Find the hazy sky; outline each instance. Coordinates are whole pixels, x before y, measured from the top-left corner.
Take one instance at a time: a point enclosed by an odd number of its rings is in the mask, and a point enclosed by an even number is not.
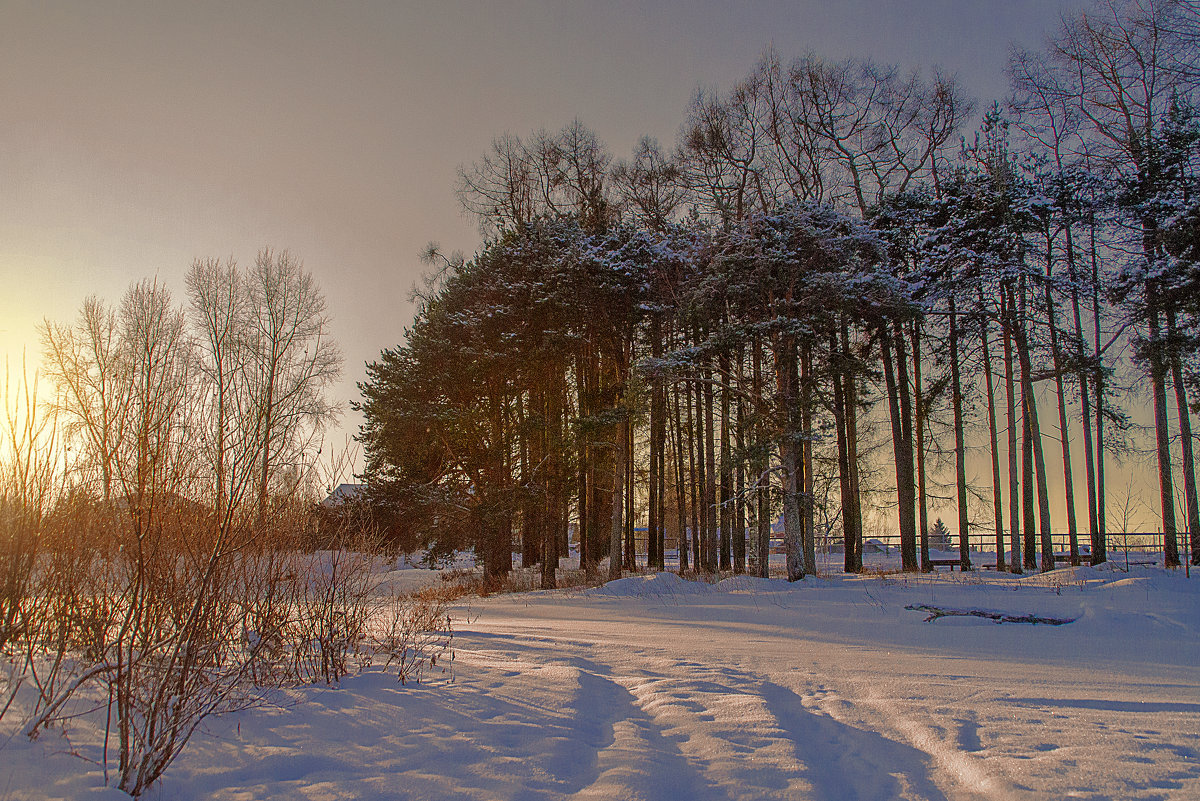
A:
[[[478,159],[497,133],[556,129],[578,116],[621,158],[647,133],[672,146],[688,101],[698,87],[727,88],[749,71],[765,47],[773,43],[785,60],[809,51],[834,59],[856,54],[909,67],[942,66],[984,104],[1007,92],[1003,68],[1012,42],[1036,48],[1055,25],[1068,0],[794,0],[790,2],[177,2],[53,2],[0,0],[0,353],[19,363],[22,348],[38,351],[34,327],[43,317],[68,321],[89,293],[117,301],[132,280],[156,276],[183,300],[182,275],[195,257],[232,255],[249,265],[260,247],[291,248],[322,283],[347,364],[337,396],[351,399],[365,363],[399,340],[412,315],[407,292],[422,269],[417,255],[430,240],[471,254],[480,242],[474,223],[462,216],[453,192],[458,165]],[[347,415],[347,434],[359,423]]]

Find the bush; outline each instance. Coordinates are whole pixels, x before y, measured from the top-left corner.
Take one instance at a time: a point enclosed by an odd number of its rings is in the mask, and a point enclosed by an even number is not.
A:
[[[0,716],[9,709],[19,686],[35,687],[22,729],[32,738],[51,725],[70,726],[77,698],[108,698],[106,752],[115,764],[114,783],[135,797],[143,793],[180,754],[199,725],[212,716],[265,703],[272,689],[316,682],[335,685],[345,676],[373,663],[395,671],[402,684],[420,679],[427,671],[445,667],[453,636],[449,608],[465,590],[447,586],[402,596],[380,595],[376,576],[387,559],[375,549],[369,532],[343,527],[329,550],[304,551],[314,525],[303,505],[280,505],[266,522],[237,521],[217,531],[211,513],[187,503],[160,512],[140,537],[120,507],[73,499],[48,511],[39,530],[47,546],[24,572],[4,650],[6,667],[0,674]]]

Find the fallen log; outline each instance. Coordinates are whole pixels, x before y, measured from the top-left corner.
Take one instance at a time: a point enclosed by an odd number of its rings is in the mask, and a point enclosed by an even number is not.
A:
[[[957,609],[921,604],[905,606],[907,610],[928,612],[924,622],[933,622],[942,617],[961,616],[970,616],[979,617],[991,620],[998,624],[1005,623],[1025,623],[1033,625],[1062,625],[1074,622],[1075,618],[1057,618],[1043,617],[1030,614],[1022,615],[1013,615],[978,609]]]

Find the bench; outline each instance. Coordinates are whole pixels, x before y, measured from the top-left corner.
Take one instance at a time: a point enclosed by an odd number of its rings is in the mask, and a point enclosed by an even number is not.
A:
[[[961,559],[956,557],[954,558],[929,558],[928,563],[932,567],[947,566],[952,569],[961,565]]]

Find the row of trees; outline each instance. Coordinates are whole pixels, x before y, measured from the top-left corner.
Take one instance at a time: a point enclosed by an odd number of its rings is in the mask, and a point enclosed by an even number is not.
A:
[[[1129,429],[1118,379],[1126,345],[1150,380],[1167,565],[1179,565],[1175,475],[1182,473],[1186,527],[1200,551],[1188,392],[1196,393],[1199,126],[1193,111],[1200,19],[1193,5],[1172,0],[1111,1],[1067,21],[1043,52],[1013,54],[1011,103],[990,108],[973,137],[961,136],[974,107],[951,78],[923,75],[854,59],[834,64],[809,56],[786,63],[772,49],[729,93],[697,93],[672,154],[643,139],[630,161],[615,163],[596,136],[576,121],[557,133],[499,137],[486,157],[461,171],[460,198],[480,219],[488,242],[470,262],[430,252],[435,265],[404,345],[384,351],[362,386],[367,475],[375,501],[417,540],[448,549],[473,545],[493,576],[509,569],[512,532],[520,532],[524,560],[541,563],[547,587],[574,520],[584,567],[609,555],[611,576],[634,565],[633,520],[647,508],[646,562],[662,569],[667,526],[679,536],[681,569],[766,571],[770,521],[782,510],[789,579],[814,572],[817,537],[835,535],[844,543],[846,570],[860,570],[865,502],[895,504],[904,569],[929,568],[928,514],[943,463],[954,475],[946,484],[957,507],[961,565],[971,567],[967,532],[991,529],[1002,570],[1052,569],[1048,418],[1057,417],[1071,562],[1106,560],[1105,457],[1123,446]],[[1083,434],[1088,549],[1076,511],[1073,431]],[[990,492],[968,483],[968,442],[991,456]],[[1179,459],[1174,457],[1167,386],[1173,388]]]
[[[248,271],[231,260],[196,260],[186,275],[188,306],[175,305],[169,290],[152,280],[133,284],[117,307],[95,297],[86,299],[74,324],[46,322],[42,329],[46,376],[57,390],[53,403],[73,451],[67,466],[69,484],[108,503],[120,502],[128,507],[137,537],[152,528],[159,503],[182,498],[211,507],[223,531],[241,515],[265,515],[270,497],[292,493],[335,410],[324,393],[340,372],[341,354],[330,336],[324,298],[311,275],[291,253],[263,250]]]

